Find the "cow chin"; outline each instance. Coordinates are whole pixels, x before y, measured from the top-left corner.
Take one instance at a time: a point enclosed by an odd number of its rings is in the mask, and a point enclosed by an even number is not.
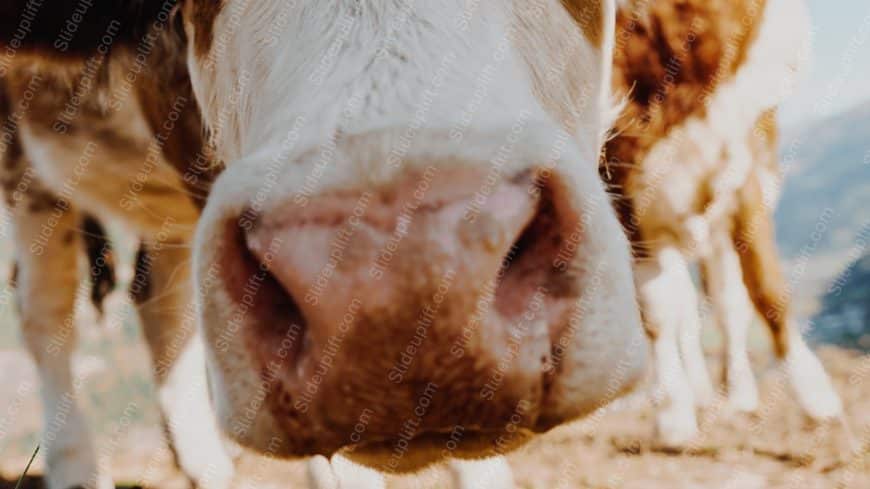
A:
[[[543,166],[545,148],[531,141],[499,170],[502,177],[491,183],[482,142],[471,155],[438,140],[444,154],[428,152],[375,182],[329,180],[354,174],[353,167],[341,166],[343,154],[365,169],[384,154],[361,152],[353,141],[342,141],[337,150],[338,176],[325,175],[318,191],[288,190],[311,168],[304,154],[272,180],[283,195],[256,202],[266,171],[252,162],[232,164],[216,183],[198,230],[195,268],[208,355],[211,389],[222,430],[244,446],[282,458],[342,452],[358,462],[387,471],[410,471],[445,457],[475,458],[508,452],[538,434],[603,406],[632,387],[645,364],[646,348],[636,304],[627,243],[601,186],[594,164],[563,159],[556,168]]]

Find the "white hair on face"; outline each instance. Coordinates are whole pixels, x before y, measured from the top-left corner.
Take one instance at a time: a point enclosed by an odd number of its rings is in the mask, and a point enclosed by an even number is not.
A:
[[[420,104],[421,92],[438,80],[439,100],[426,112],[426,129],[447,129],[457,124],[483,66],[495,66],[485,103],[475,112],[475,129],[515,120],[518,112],[528,110],[537,119],[545,116],[529,89],[529,81],[514,54],[508,32],[508,8],[497,8],[502,2],[484,2],[466,17],[464,1],[336,0],[285,2],[239,0],[228,2],[216,20],[212,50],[208,59],[192,60],[193,81],[207,121],[217,139],[220,156],[229,163],[285,138],[289,129],[304,121],[297,147],[311,146],[339,130],[346,135],[394,126],[404,126]]]
[[[577,88],[593,95],[581,111],[569,115],[580,119],[571,132],[582,151],[597,152],[619,108],[612,100],[610,86],[615,15],[613,2],[604,2],[601,46],[591,45],[579,31],[539,32],[542,21],[528,18],[528,14],[550,17],[546,21],[567,29],[565,12],[558,0],[546,0],[544,7],[534,9],[519,0],[476,1],[452,0],[298,0],[294,2],[236,0],[227,2],[215,21],[213,45],[204,60],[191,55],[191,71],[195,89],[223,161],[229,163],[276,145],[294,132],[294,148],[311,148],[337,132],[351,134],[392,127],[405,127],[420,108],[422,94],[428,89],[437,89],[437,102],[425,110],[423,126],[432,131],[460,126],[480,91],[486,92],[473,111],[473,128],[487,130],[515,121],[519,113],[528,112],[531,118],[566,124],[563,112],[577,106]],[[548,81],[536,95],[531,78],[541,78],[555,61],[568,64],[564,79]],[[570,60],[547,54],[546,46],[570,54]]]

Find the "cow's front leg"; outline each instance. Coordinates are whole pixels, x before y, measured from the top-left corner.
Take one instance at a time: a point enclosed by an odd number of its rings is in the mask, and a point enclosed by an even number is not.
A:
[[[200,489],[221,489],[229,486],[233,473],[233,463],[226,451],[218,430],[208,393],[203,345],[197,331],[190,273],[190,249],[188,243],[177,241],[157,241],[141,249],[137,257],[135,278],[131,286],[131,293],[137,305],[145,337],[151,352],[159,403],[178,465]]]
[[[74,307],[78,281],[79,233],[75,230],[80,217],[69,203],[37,188],[37,181],[32,184],[11,209],[18,269],[17,297],[24,341],[36,364],[41,384],[44,423],[41,449],[45,456],[47,489],[62,489],[80,487],[90,489],[107,487],[108,481],[100,478],[93,444],[84,418],[77,404],[81,379],[74,376],[71,367],[71,358],[76,342]]]
[[[656,373],[659,387],[663,392],[665,405],[660,410],[657,421],[658,434],[664,444],[681,446],[695,436],[698,430],[692,389],[681,359],[679,348],[681,324],[689,307],[698,307],[695,301],[687,300],[686,291],[694,289],[686,262],[678,250],[672,247],[665,247],[648,260],[641,261],[636,268],[639,298],[645,324],[653,339],[654,354],[656,359]]]
[[[715,238],[713,254],[702,262],[701,268],[706,290],[711,299],[715,318],[725,336],[727,350],[724,370],[729,406],[734,410],[742,412],[751,412],[757,409],[759,401],[758,391],[748,354],[748,333],[753,317],[753,306],[750,301],[743,281],[740,260],[729,236]]]

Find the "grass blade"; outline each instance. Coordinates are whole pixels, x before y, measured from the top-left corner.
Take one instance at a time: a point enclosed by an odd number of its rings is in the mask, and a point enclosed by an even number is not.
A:
[[[29,470],[35,458],[39,451],[40,446],[38,444],[23,472],[20,477],[14,489],[20,489],[21,485]]]

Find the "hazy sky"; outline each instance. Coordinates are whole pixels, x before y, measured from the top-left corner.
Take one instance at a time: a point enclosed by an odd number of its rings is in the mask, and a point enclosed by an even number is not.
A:
[[[783,107],[781,113],[782,122],[786,125],[798,124],[832,115],[852,107],[870,98],[870,0],[809,0],[814,30],[812,68],[796,94]]]

